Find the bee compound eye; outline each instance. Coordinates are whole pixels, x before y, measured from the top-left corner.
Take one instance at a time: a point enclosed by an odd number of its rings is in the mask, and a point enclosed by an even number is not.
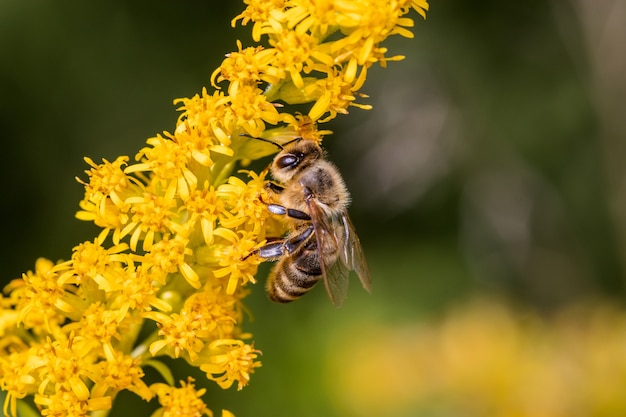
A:
[[[286,167],[290,167],[295,166],[298,162],[299,158],[296,155],[292,154],[288,154],[283,156],[277,160],[277,166],[281,169]]]

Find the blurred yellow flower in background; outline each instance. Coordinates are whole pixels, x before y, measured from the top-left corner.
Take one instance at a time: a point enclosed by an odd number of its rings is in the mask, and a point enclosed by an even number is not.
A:
[[[383,415],[388,416],[426,415],[441,416],[593,417],[626,416],[626,397],[622,394],[626,382],[626,310],[603,303],[589,303],[572,306],[545,317],[528,310],[518,309],[498,300],[481,299],[452,309],[441,318],[402,324],[375,323],[361,327],[343,338],[339,334],[328,354],[328,386],[340,415],[349,416]]]

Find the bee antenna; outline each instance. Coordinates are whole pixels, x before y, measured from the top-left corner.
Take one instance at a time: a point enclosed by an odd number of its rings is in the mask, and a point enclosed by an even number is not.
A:
[[[284,148],[284,146],[277,143],[268,139],[267,139],[260,137],[255,137],[245,133],[243,133],[239,135],[242,136],[247,137],[249,138],[259,140],[264,142],[269,143],[277,147],[281,150],[285,149]],[[287,142],[290,143],[292,142]]]
[[[284,147],[292,143],[299,141],[303,139],[302,137],[297,137],[284,143],[282,145],[276,142],[260,137],[255,137],[245,133],[243,133],[239,135],[242,136],[247,137],[249,138],[258,140],[269,143],[277,147],[281,150],[284,150]]]

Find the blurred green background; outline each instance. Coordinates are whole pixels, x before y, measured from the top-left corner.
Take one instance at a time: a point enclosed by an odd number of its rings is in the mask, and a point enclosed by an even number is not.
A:
[[[504,2],[492,0],[480,2],[433,1],[425,23],[416,15],[415,39],[394,38],[387,44],[391,54],[405,55],[407,60],[390,63],[387,69],[372,68],[364,89],[374,110],[354,110],[327,126],[336,133],[325,141],[331,158],[340,167],[354,197],[351,213],[371,264],[375,290],[368,296],[355,281],[345,306],[336,312],[321,289],[288,306],[270,304],[259,284],[248,299],[253,321],[243,326],[254,334],[255,346],[264,352],[262,365],[243,392],[222,392],[210,383],[206,401],[215,412],[226,407],[238,416],[407,416],[540,415],[543,405],[519,387],[531,381],[588,380],[596,364],[576,368],[581,358],[608,354],[613,367],[601,372],[597,384],[556,393],[551,415],[626,416],[625,402],[605,390],[601,401],[589,393],[598,387],[625,382],[626,348],[620,334],[606,333],[601,323],[611,322],[626,335],[624,312],[626,244],[626,118],[623,110],[626,96],[626,6],[623,1],[593,0]],[[0,221],[4,235],[0,271],[3,283],[21,275],[41,256],[55,260],[69,257],[72,247],[98,233],[92,225],[73,219],[83,190],[73,177],[84,176],[83,156],[112,159],[122,154],[133,157],[149,137],[174,127],[177,116],[171,100],[198,93],[238,38],[246,45],[252,44],[249,27],[232,29],[229,21],[245,7],[238,1],[4,1],[0,1],[0,126],[3,140]],[[469,344],[466,361],[471,364],[476,355],[505,352],[513,359],[493,368],[514,376],[505,395],[498,391],[502,381],[495,373],[478,395],[449,379],[434,381],[445,372],[458,376],[464,372],[442,353]],[[569,371],[524,379],[507,367],[537,360],[548,368],[565,357]],[[582,390],[592,404],[576,415],[566,407]],[[529,346],[550,346],[545,354],[529,357]],[[139,413],[145,416],[152,405],[135,402]],[[512,341],[507,348],[494,344],[505,335]],[[563,353],[571,345],[581,344],[583,352]],[[590,337],[602,338],[603,343],[587,346]],[[535,414],[520,404],[535,403]],[[487,345],[470,344],[475,336]],[[622,346],[605,353],[601,347]]]

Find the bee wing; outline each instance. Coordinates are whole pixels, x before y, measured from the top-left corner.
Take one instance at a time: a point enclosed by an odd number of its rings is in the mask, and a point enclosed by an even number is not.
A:
[[[337,231],[337,220],[333,218],[329,218],[323,209],[315,199],[308,199],[307,203],[312,224],[314,229],[320,266],[325,287],[332,302],[338,309],[341,306],[347,295],[348,285],[349,269],[345,263],[338,260],[344,256],[340,253],[337,257],[325,255],[324,250],[328,248],[336,248],[339,252],[343,251],[345,235],[343,227],[340,227],[341,233]]]
[[[314,229],[324,284],[330,299],[337,308],[341,306],[347,295],[350,271],[355,270],[362,285],[367,291],[371,293],[371,277],[361,244],[353,225],[346,212],[329,218],[324,211],[315,200],[311,198],[308,202],[309,212]],[[323,252],[325,248],[337,248],[337,257],[325,255]]]
[[[328,265],[325,265],[324,278],[324,282],[329,296],[335,307],[339,308],[344,303],[348,290],[350,267],[344,260],[345,251],[344,248],[344,235],[338,235],[343,229],[338,231],[335,227],[334,231],[336,232],[334,237],[337,243],[338,252],[338,257]]]
[[[369,292],[371,292],[371,277],[366,259],[359,239],[356,233],[353,225],[348,215],[345,213],[341,216],[345,237],[342,243],[343,243],[341,252],[341,261],[346,265],[349,270],[355,270],[364,288]]]

